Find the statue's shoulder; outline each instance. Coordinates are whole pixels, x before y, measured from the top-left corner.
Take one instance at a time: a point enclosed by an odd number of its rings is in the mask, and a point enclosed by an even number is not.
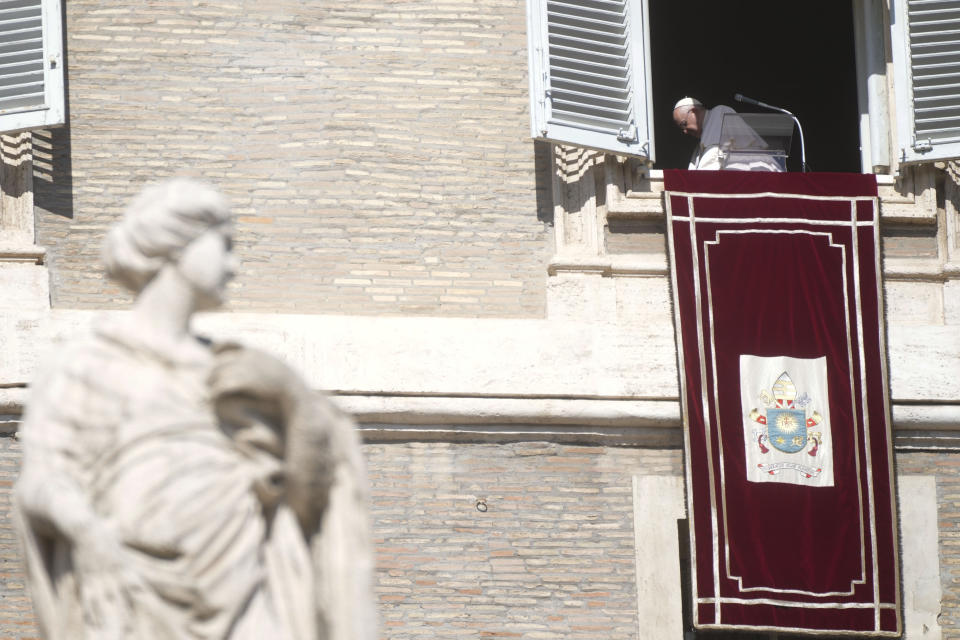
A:
[[[99,332],[94,331],[57,345],[43,358],[31,382],[30,404],[52,404],[59,407],[61,412],[66,405],[87,406],[91,403],[116,394],[117,390],[134,382],[137,356],[127,348]]]
[[[86,371],[96,370],[97,366],[105,360],[110,358],[111,346],[94,333],[88,333],[84,335],[55,345],[42,360],[38,369],[37,378],[41,381],[57,377],[75,377],[83,375]]]
[[[84,424],[97,413],[90,407],[106,405],[101,400],[101,391],[104,367],[110,360],[109,347],[93,335],[86,335],[56,345],[42,359],[31,380],[29,394],[21,425],[21,435],[25,446],[42,446],[46,448],[55,448],[74,442],[76,426]]]

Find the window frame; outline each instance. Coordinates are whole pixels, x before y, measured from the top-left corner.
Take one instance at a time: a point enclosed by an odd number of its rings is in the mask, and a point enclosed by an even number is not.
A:
[[[563,3],[563,0],[527,0],[528,62],[530,92],[531,138],[562,144],[568,144],[628,156],[640,157],[651,163],[655,158],[649,35],[648,0],[623,0],[628,25],[626,43],[627,68],[624,72],[630,83],[629,100],[633,116],[632,127],[620,128],[619,132],[606,132],[552,117],[550,95],[549,25],[547,15],[548,3]]]
[[[960,132],[953,140],[933,141],[928,145],[916,140],[913,81],[910,63],[911,35],[907,15],[910,0],[889,0],[889,11],[882,0],[851,0],[851,8],[854,13],[854,39],[860,121],[858,126],[861,149],[861,170],[867,173],[887,174],[899,165],[956,159],[960,158]],[[653,93],[651,79],[649,23],[649,0],[623,0],[629,16],[629,45],[628,64],[630,68],[631,98],[637,139],[635,143],[618,140],[616,134],[602,133],[551,118],[548,4],[566,0],[526,0],[527,13],[531,138],[639,158],[651,164],[655,159]],[[946,7],[960,9],[960,0],[943,0]],[[893,64],[887,67],[885,58]]]
[[[62,14],[61,9],[61,0],[40,0],[43,48],[44,101],[42,105],[18,108],[14,108],[5,113],[0,112],[0,133],[8,134],[35,129],[41,129],[65,124],[65,111]]]

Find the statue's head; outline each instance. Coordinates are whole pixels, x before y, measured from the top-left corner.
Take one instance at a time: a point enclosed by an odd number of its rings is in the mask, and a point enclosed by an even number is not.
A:
[[[128,206],[122,220],[109,231],[103,250],[103,257],[108,275],[137,294],[167,265],[174,265],[178,272],[202,294],[214,297],[233,273],[231,216],[225,199],[209,185],[190,179],[176,178],[146,187]]]

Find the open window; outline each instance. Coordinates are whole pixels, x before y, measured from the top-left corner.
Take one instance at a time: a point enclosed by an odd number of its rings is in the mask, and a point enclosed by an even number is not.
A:
[[[60,0],[6,0],[0,3],[0,133],[8,133],[63,124],[65,120],[63,66],[63,55]]]
[[[708,108],[722,103],[742,112],[772,112],[734,101],[736,93],[792,111],[802,123],[807,161],[812,170],[861,172],[857,68],[853,6],[851,1],[819,0],[788,4],[758,0],[725,0],[721,2],[672,2],[668,0],[650,0],[653,95],[658,151],[657,168],[687,168],[694,142],[677,131],[670,114],[677,99],[687,95],[700,99]],[[801,171],[798,135],[795,131],[789,170]]]
[[[813,0],[788,6],[763,0],[694,1],[679,3],[668,0],[527,0],[529,41],[532,129],[533,138],[641,157],[653,163],[656,138],[656,168],[686,167],[693,144],[676,130],[671,118],[672,104],[685,94],[697,97],[709,107],[725,103],[741,111],[762,111],[732,101],[737,92],[793,111],[803,124],[809,166],[816,171],[885,172],[897,162],[918,162],[960,157],[960,0],[890,0],[889,18],[884,0]],[[887,63],[893,57],[894,96],[888,96]],[[799,158],[791,158],[790,170],[799,170]]]

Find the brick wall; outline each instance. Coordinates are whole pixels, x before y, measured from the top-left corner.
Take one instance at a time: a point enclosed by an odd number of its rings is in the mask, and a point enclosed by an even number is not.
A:
[[[633,639],[637,637],[632,474],[680,474],[680,457],[677,451],[576,447],[542,443],[503,445],[416,444],[367,446],[372,479],[375,532],[379,549],[377,585],[384,639],[403,640],[414,638],[553,638],[595,640]],[[477,511],[476,500],[486,498],[487,512]]]
[[[126,304],[128,296],[102,279],[96,265],[102,234],[144,182],[181,173],[210,179],[230,196],[238,216],[238,251],[244,264],[231,296],[237,310],[368,314],[542,317],[548,240],[543,218],[550,190],[536,180],[545,165],[528,138],[525,20],[522,0],[385,0],[349,2],[274,0],[211,2],[105,0],[79,0],[66,3],[69,127],[35,134],[35,193],[38,243],[49,248],[53,305],[68,308],[99,308]]]
[[[678,474],[681,468],[678,450],[645,450],[529,443],[503,445],[411,444],[365,445],[372,487],[372,517],[378,554],[376,590],[380,603],[382,638],[392,640],[415,638],[531,638],[634,639],[637,630],[632,511],[632,474]],[[35,633],[9,517],[10,492],[19,458],[19,445],[14,437],[0,439],[0,556],[5,577],[0,592],[0,639],[28,637]],[[480,497],[486,500],[487,512],[479,512],[475,505]]]
[[[636,449],[542,443],[490,444],[366,444],[372,487],[372,515],[378,554],[377,589],[383,640],[482,638],[633,640],[637,638],[631,475],[680,475],[683,462],[678,449]],[[943,614],[939,618],[945,640],[960,638],[960,456],[947,453],[899,453],[896,460],[899,474],[935,474],[937,481]],[[35,637],[31,615],[23,590],[22,572],[9,518],[9,494],[20,452],[15,438],[0,436],[0,560],[4,579],[0,591],[0,639]],[[486,500],[487,512],[477,511],[476,501]]]
[[[11,516],[12,490],[19,469],[20,455],[20,446],[9,430],[13,417],[0,415],[0,427],[5,427],[0,433],[0,640],[36,640],[39,636],[36,627],[25,582],[19,544],[15,534]]]

